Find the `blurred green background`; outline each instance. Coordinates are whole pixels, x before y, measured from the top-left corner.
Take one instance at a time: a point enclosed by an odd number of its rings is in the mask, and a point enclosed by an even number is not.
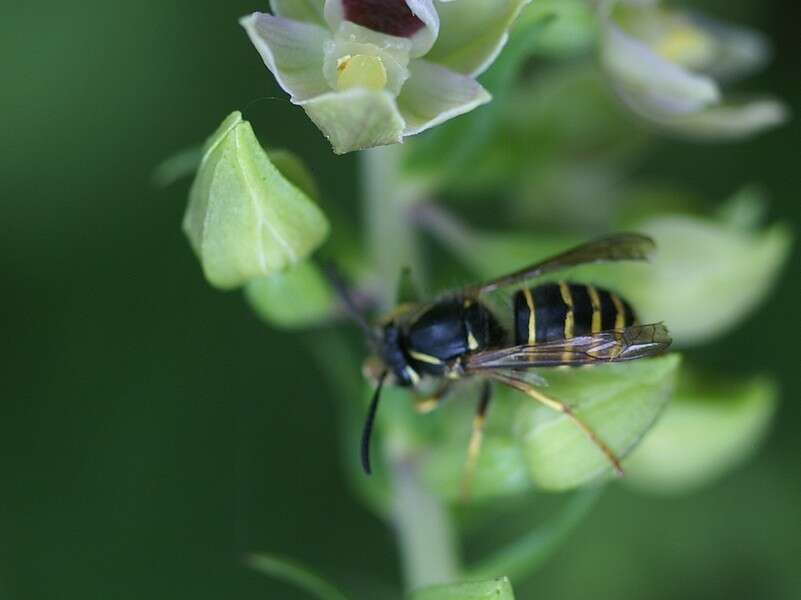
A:
[[[305,598],[300,592],[243,568],[240,557],[247,551],[274,551],[308,562],[338,582],[400,580],[393,534],[350,495],[339,465],[334,397],[312,365],[303,338],[270,330],[259,322],[237,293],[222,294],[208,287],[179,227],[186,200],[185,184],[157,191],[148,180],[155,165],[176,151],[201,141],[231,109],[242,108],[266,145],[291,148],[308,160],[324,192],[324,202],[358,218],[355,157],[336,157],[303,112],[286,101],[235,21],[237,17],[267,4],[242,1],[37,3],[2,0],[0,11],[2,150],[0,161],[2,313],[5,352],[0,409],[0,599],[85,598]],[[784,393],[772,436],[757,458],[716,485],[686,498],[650,498],[615,487],[546,567],[516,591],[519,598],[801,598],[801,407],[798,402],[798,247],[783,280],[770,301],[734,333],[694,353],[694,360],[727,372],[776,372]],[[797,121],[748,143],[702,146],[664,141],[642,172],[675,179],[715,200],[725,198],[746,182],[762,183],[773,199],[769,216],[799,226],[798,165],[801,122]],[[799,113],[800,8],[796,2],[712,1],[703,3],[712,14],[766,31],[775,43],[776,61],[747,87],[780,94]]]

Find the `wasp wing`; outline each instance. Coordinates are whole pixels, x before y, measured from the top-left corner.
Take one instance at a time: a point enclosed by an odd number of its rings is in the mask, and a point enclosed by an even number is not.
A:
[[[481,371],[505,369],[519,369],[565,365],[572,366],[626,361],[656,355],[666,350],[671,343],[671,339],[665,326],[661,322],[656,324],[634,325],[624,329],[603,331],[590,335],[534,344],[527,344],[504,348],[473,353],[466,357],[463,367],[466,373],[476,373]]]
[[[558,270],[583,264],[598,262],[605,262],[629,260],[645,260],[655,247],[654,241],[649,237],[634,233],[620,233],[586,243],[512,273],[497,278],[468,288],[465,293],[473,297],[505,287]]]

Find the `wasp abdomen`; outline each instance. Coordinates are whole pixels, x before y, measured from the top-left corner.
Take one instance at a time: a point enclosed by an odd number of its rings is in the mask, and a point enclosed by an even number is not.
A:
[[[533,344],[582,336],[613,329],[622,329],[636,323],[636,317],[630,305],[613,293],[590,285],[561,282],[545,284],[532,288],[526,288],[516,292],[514,299],[515,344]]]

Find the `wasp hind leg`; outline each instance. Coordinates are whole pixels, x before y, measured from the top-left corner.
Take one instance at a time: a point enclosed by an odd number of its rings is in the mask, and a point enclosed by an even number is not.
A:
[[[579,428],[604,455],[618,475],[623,475],[623,470],[619,458],[597,434],[583,420],[578,417],[568,405],[563,402],[546,395],[524,380],[512,376],[496,374],[493,378],[497,381],[520,391],[535,400],[554,410],[563,414],[572,420]]]
[[[467,501],[470,497],[472,483],[482,444],[483,438],[483,432],[488,408],[491,397],[492,385],[490,381],[485,381],[483,384],[477,410],[473,420],[473,424],[472,431],[468,447],[468,452],[461,484],[460,495],[462,501]]]

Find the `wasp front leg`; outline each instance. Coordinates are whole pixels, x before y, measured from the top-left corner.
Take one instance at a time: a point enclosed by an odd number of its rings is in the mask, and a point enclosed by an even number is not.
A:
[[[430,395],[418,397],[415,402],[415,409],[422,414],[426,414],[436,409],[449,393],[454,381],[446,380],[439,385]]]

